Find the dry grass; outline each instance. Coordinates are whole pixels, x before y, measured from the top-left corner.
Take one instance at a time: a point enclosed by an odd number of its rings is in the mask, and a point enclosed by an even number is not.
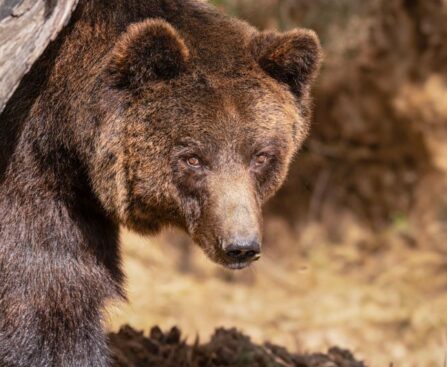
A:
[[[199,250],[191,246],[189,256],[179,235],[144,239],[128,232],[123,233],[125,270],[128,276],[129,304],[110,308],[110,329],[115,330],[124,322],[147,331],[154,323],[166,328],[177,324],[192,340],[198,332],[202,338],[208,338],[216,326],[237,326],[257,341],[269,340],[286,346],[293,351],[322,351],[333,344],[351,349],[372,366],[433,366],[440,367],[447,352],[447,303],[445,267],[439,255],[433,252],[411,248],[396,232],[378,235],[381,247],[364,249],[355,244],[328,244],[320,236],[321,229],[311,225],[300,238],[300,245],[293,243],[293,235],[286,236],[281,223],[271,221],[268,228],[271,242],[275,233],[283,233],[284,237],[278,239],[274,249],[270,242],[266,257],[252,268],[235,273],[224,270],[210,263]],[[305,256],[300,249],[306,246],[306,242],[313,242],[312,248]]]

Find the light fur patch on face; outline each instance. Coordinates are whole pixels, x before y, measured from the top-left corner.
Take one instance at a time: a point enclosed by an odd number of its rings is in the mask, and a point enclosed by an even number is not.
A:
[[[238,121],[240,118],[236,104],[232,97],[228,96],[224,96],[223,99],[223,104],[224,110],[227,115],[231,120]]]
[[[244,175],[242,171],[238,173],[234,170],[229,169],[223,171],[210,182],[213,202],[215,207],[214,211],[214,215],[218,220],[218,225],[222,232],[220,237],[228,239],[239,236],[246,237],[250,234],[255,233],[260,237],[260,216],[259,209],[253,194],[254,190],[253,185],[248,175]]]
[[[292,121],[292,127],[293,141],[299,146],[305,139],[308,136],[310,128],[310,124],[303,118],[297,109],[295,105],[289,104],[284,104],[284,112],[288,120]]]

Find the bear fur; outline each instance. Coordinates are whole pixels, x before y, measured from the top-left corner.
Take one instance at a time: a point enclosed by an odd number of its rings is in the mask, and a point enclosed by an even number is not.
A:
[[[106,299],[124,297],[118,240],[119,226],[123,225],[142,233],[153,233],[166,225],[174,225],[186,230],[211,259],[230,268],[242,268],[256,258],[240,258],[240,250],[226,251],[236,242],[241,246],[261,243],[261,206],[279,187],[285,178],[290,161],[307,134],[310,115],[310,87],[319,66],[320,48],[316,35],[310,31],[299,29],[283,33],[259,32],[244,22],[225,16],[200,0],[81,0],[69,24],[45,52],[22,82],[0,118],[0,367],[109,366],[106,338],[102,330],[101,312]]]

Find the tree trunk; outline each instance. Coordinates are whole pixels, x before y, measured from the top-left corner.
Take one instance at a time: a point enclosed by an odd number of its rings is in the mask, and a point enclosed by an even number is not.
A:
[[[16,89],[22,78],[45,49],[50,41],[54,40],[63,27],[68,21],[77,4],[78,0],[0,0],[0,113],[2,112],[8,100]]]

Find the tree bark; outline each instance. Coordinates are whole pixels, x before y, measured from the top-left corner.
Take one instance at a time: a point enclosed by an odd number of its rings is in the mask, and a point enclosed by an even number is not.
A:
[[[0,113],[2,112],[8,100],[16,89],[22,78],[45,49],[50,41],[54,40],[69,19],[77,4],[78,0],[0,0]]]

